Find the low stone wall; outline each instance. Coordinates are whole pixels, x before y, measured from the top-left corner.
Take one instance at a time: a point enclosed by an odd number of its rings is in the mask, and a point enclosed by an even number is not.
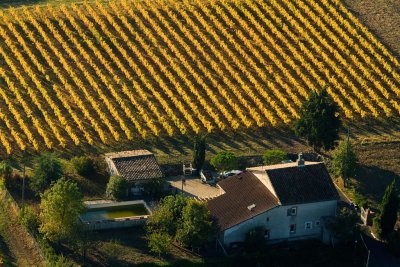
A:
[[[109,229],[124,228],[136,226],[140,226],[145,225],[146,222],[148,218],[148,214],[144,216],[137,216],[124,218],[120,218],[112,220],[105,220],[86,223],[83,224],[85,224],[85,228],[90,231],[101,230]]]

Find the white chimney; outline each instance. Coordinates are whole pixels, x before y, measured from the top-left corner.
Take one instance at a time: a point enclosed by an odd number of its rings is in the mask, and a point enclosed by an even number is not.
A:
[[[247,207],[248,209],[248,210],[252,211],[256,206],[257,205],[253,204]]]
[[[303,158],[303,154],[301,153],[298,154],[297,164],[300,168],[301,167],[305,166],[305,162]]]

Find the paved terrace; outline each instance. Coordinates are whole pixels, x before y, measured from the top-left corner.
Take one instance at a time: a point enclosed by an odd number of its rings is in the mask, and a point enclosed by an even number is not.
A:
[[[199,178],[187,177],[185,177],[185,182],[183,186],[183,191],[186,196],[195,198],[200,199],[207,199],[215,197],[219,195],[219,189],[215,186],[210,185],[206,184],[203,184]],[[168,176],[167,181],[177,192],[180,192],[182,188],[182,181],[183,175],[179,176],[169,177]]]

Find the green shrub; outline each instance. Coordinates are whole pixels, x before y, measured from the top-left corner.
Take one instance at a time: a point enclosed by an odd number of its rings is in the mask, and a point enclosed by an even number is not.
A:
[[[47,266],[52,267],[75,267],[79,266],[79,265],[72,261],[66,258],[62,255],[57,255],[57,254],[54,249],[45,238],[39,236],[37,240],[40,250],[42,251],[47,262]]]
[[[42,155],[36,158],[35,163],[33,175],[30,180],[30,186],[35,192],[40,193],[47,189],[51,183],[51,182],[56,181],[63,175],[63,171],[61,163],[59,159],[56,154],[52,153],[43,153]]]
[[[120,200],[127,196],[127,193],[129,185],[127,181],[127,180],[120,176],[111,176],[106,189],[106,195],[112,199],[116,200]]]
[[[172,240],[171,236],[166,233],[159,232],[155,232],[148,235],[148,245],[150,249],[151,252],[155,253],[159,256],[169,253]]]
[[[212,157],[210,162],[212,166],[216,169],[221,172],[236,169],[238,168],[238,160],[236,156],[231,152],[219,152],[218,154],[213,157]]]
[[[284,151],[280,150],[267,150],[263,155],[263,160],[264,164],[269,165],[281,163],[283,161],[288,159],[287,156],[287,155]]]
[[[19,215],[19,220],[20,224],[26,228],[30,233],[35,234],[38,232],[39,224],[40,223],[39,220],[38,214],[36,213],[32,207],[30,207],[26,206],[26,207],[21,208]]]
[[[363,195],[357,191],[353,188],[352,187],[351,192],[352,198],[354,203],[358,206],[360,207],[367,208],[368,206],[368,198]]]
[[[95,175],[96,173],[96,163],[94,159],[90,157],[84,156],[80,156],[82,157],[75,157],[71,159],[71,163],[73,166],[76,172],[77,173],[82,176],[86,177],[90,177]]]

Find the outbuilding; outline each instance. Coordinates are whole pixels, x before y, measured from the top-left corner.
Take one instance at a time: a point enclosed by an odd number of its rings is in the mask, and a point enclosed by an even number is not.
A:
[[[130,185],[130,189],[129,192],[133,195],[141,195],[144,191],[144,185],[152,180],[157,179],[164,178],[162,171],[153,153],[147,150],[133,150],[129,151],[125,151],[109,153],[105,153],[105,158],[107,165],[108,172],[112,175],[117,175],[122,177],[128,181]]]

